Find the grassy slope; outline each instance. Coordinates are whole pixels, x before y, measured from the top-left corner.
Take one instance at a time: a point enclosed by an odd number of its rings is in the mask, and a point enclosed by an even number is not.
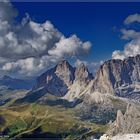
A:
[[[103,125],[99,125],[92,123],[81,121],[79,118],[75,117],[73,109],[67,109],[57,106],[52,107],[45,105],[46,106],[39,105],[34,103],[34,104],[23,105],[12,107],[4,108],[0,108],[0,117],[3,123],[0,127],[0,131],[4,131],[5,130],[7,134],[11,137],[27,137],[34,136],[34,133],[38,133],[41,137],[41,134],[46,137],[47,132],[51,133],[52,134],[58,134],[62,136],[60,137],[65,137],[65,139],[81,139],[89,135],[93,135],[95,133],[104,133],[108,127]]]

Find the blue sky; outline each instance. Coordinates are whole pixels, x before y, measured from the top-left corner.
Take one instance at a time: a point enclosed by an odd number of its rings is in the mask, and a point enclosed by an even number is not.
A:
[[[13,3],[16,8],[18,9],[19,13],[19,14],[18,18],[22,18],[24,17],[26,12],[31,16],[34,21],[39,22],[43,22],[46,20],[50,20],[64,35],[68,36],[75,33],[77,36],[83,40],[87,40],[91,41],[93,45],[92,47],[90,56],[87,56],[81,59],[87,59],[90,61],[96,61],[110,59],[113,51],[117,49],[122,50],[124,45],[126,41],[120,39],[120,31],[119,31],[123,26],[124,19],[131,14],[138,13],[139,13],[140,9],[140,3],[41,3],[37,2],[39,3]]]
[[[101,62],[112,58],[115,59],[124,59],[130,56],[140,54],[140,3],[119,2],[115,3],[104,2],[95,3],[97,2],[80,2],[68,3],[58,2],[54,2],[50,3],[44,2],[1,2],[0,7],[0,28],[0,38],[0,73],[14,76],[25,77],[35,76],[40,74],[56,64],[63,59],[68,59],[73,65],[79,64],[82,62],[86,64],[90,68],[91,72],[95,71],[99,66]]]

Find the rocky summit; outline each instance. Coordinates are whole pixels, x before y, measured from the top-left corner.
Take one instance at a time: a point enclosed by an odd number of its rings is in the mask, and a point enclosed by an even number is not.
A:
[[[76,92],[77,97],[75,98],[78,98],[78,94],[84,89],[83,87],[87,86],[87,85],[93,78],[92,74],[89,72],[87,67],[83,64],[82,64],[76,68],[71,66],[68,61],[64,60],[59,63],[53,68],[47,71],[37,78],[36,83],[33,89],[34,90],[36,90],[40,88],[43,88],[48,92],[57,96],[65,96],[67,100],[68,99],[72,97],[70,96],[75,96],[74,93]],[[69,95],[66,95],[67,94]]]
[[[95,77],[93,84],[93,91],[98,91],[102,93],[107,93],[118,96],[138,100],[140,99],[140,55],[138,55],[134,57],[130,57],[124,60],[111,60],[107,61],[102,65],[101,66]]]
[[[57,96],[64,96],[68,91],[69,86],[72,85],[72,84],[74,80],[74,76],[75,68],[74,68],[65,60],[64,60],[58,64],[53,68],[47,71],[37,78],[36,83],[36,84],[33,89],[34,90],[38,89],[39,88],[45,88],[46,90],[46,92],[50,92],[51,94],[55,94]]]
[[[137,106],[133,104],[128,104],[127,107],[126,112],[124,114],[119,110],[118,110],[116,119],[110,126],[110,128],[107,133],[112,136],[114,136],[118,134],[128,134],[133,133],[137,134],[140,133],[140,110],[139,106],[140,104],[137,105]]]
[[[90,93],[97,92],[95,91],[105,94],[109,94],[115,96],[123,97],[140,101],[140,55],[138,55],[134,57],[130,57],[124,60],[114,60],[114,59],[106,61],[103,65],[101,65],[94,78],[93,77],[93,76],[89,71],[87,67],[83,64],[82,64],[76,68],[72,67],[66,60],[64,60],[58,64],[53,68],[47,71],[37,78],[36,83],[33,89],[34,90],[41,88],[45,88],[47,92],[48,92],[57,96],[64,96],[65,99],[70,100],[74,100],[74,98],[79,98],[80,94],[85,91],[85,89],[90,87]]]

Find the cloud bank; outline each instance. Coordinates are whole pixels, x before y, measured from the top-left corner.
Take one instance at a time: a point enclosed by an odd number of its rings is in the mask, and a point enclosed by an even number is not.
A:
[[[133,29],[121,29],[122,36],[121,38],[125,40],[128,40],[128,43],[124,46],[124,50],[123,51],[117,50],[115,50],[112,54],[112,58],[115,59],[120,59],[122,60],[126,58],[131,56],[135,56],[139,54],[140,54],[140,32]],[[135,14],[128,16],[124,21],[124,25],[130,26],[130,25],[135,23],[136,22],[140,24],[140,14]]]
[[[40,23],[34,22],[28,14],[22,19],[21,23],[16,23],[15,18],[16,17],[18,13],[11,3],[7,1],[8,2],[1,2],[0,9],[0,71],[4,73],[4,72],[8,72],[10,74],[14,74],[22,76],[32,76],[39,73],[44,69],[50,68],[49,67],[53,64],[55,64],[62,59],[67,58],[75,57],[78,58],[78,56],[87,54],[89,51],[91,47],[91,43],[88,41],[84,42],[74,34],[67,38],[59,31],[54,26],[50,21],[47,21],[43,23]]]

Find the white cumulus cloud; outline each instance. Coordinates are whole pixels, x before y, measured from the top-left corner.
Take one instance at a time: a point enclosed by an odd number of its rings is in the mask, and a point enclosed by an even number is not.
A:
[[[134,31],[136,30],[128,29],[129,30],[125,29],[121,29],[122,37],[122,39],[129,40],[134,39],[138,37],[140,37],[140,32]]]
[[[136,14],[129,15],[124,21],[124,24],[130,24],[134,22],[140,22],[140,14],[136,13]]]
[[[9,72],[9,74],[16,73],[17,75],[32,76],[39,73],[40,72],[44,69],[48,68],[53,64],[55,64],[62,59],[65,58],[77,57],[81,55],[87,54],[91,47],[91,43],[88,41],[83,41],[74,34],[69,37],[65,37],[65,35],[63,34],[56,28],[54,26],[51,22],[47,20],[46,22],[42,23],[40,23],[34,22],[28,14],[22,19],[21,23],[17,23],[15,22],[15,18],[17,15],[17,11],[9,1],[5,1],[0,3],[0,59],[1,57],[0,64],[0,71],[3,72]]]
[[[62,37],[58,43],[56,43],[56,45],[50,50],[47,52],[51,55],[54,55],[59,57],[68,56],[75,56],[83,54],[88,53],[89,50],[91,46],[91,43],[89,42],[82,42],[76,35],[72,35],[72,36],[68,38]]]
[[[125,43],[124,49],[123,51],[117,50],[115,50],[112,54],[112,58],[115,59],[120,59],[122,60],[130,56],[135,56],[139,54],[140,54],[140,32],[133,29],[121,29],[122,36],[121,38],[129,41],[126,45]],[[134,22],[136,22],[140,23],[140,14],[134,14],[129,16],[125,19],[124,23],[126,24],[130,24]]]

